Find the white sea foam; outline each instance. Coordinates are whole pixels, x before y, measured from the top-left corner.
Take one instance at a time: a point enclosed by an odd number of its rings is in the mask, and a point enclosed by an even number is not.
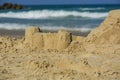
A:
[[[53,18],[68,17],[69,16],[80,17],[95,18],[102,18],[107,16],[109,14],[105,12],[101,13],[97,12],[86,12],[72,11],[57,10],[35,10],[33,11],[26,11],[18,12],[14,12],[0,13],[0,17],[14,18],[25,19],[40,19],[49,18]]]
[[[28,25],[21,24],[9,23],[0,23],[0,29],[6,29],[10,30],[14,29],[18,30],[19,29],[25,29],[27,25],[28,27]]]
[[[79,10],[104,10],[106,8],[102,7],[99,7],[95,8],[79,8]]]
[[[41,26],[40,29],[45,30],[56,31],[62,29],[70,31],[77,31],[86,32],[92,30],[92,28],[87,28],[83,27],[77,28],[79,27],[74,27],[70,28],[69,26],[69,28],[64,26]],[[10,23],[3,23],[1,24],[0,25],[0,29],[5,29],[12,30],[15,29],[13,30],[25,29],[31,25],[22,24]]]

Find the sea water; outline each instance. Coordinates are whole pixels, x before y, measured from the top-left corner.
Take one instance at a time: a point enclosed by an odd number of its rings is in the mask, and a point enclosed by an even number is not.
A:
[[[25,8],[21,10],[0,10],[0,29],[24,29],[30,26],[37,26],[41,28],[43,30],[55,30],[64,29],[72,31],[81,31],[83,32],[91,30],[94,28],[99,26],[104,19],[108,16],[108,12],[111,10],[120,9],[120,5],[28,5],[23,7]]]

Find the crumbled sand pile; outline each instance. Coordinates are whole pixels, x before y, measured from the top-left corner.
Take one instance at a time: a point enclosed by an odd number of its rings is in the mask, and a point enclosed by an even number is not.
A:
[[[25,33],[25,38],[20,39],[7,37],[0,37],[0,80],[120,80],[120,33],[120,10],[113,10],[115,11],[111,11],[109,15],[101,25],[90,33],[87,37],[76,36],[66,31],[62,30],[58,31],[58,33],[42,33],[40,29],[36,27],[36,28],[32,27],[28,28]]]

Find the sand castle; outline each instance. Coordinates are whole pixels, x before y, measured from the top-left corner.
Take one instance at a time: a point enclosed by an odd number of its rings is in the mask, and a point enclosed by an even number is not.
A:
[[[67,48],[70,44],[72,40],[72,36],[71,33],[63,30],[58,31],[58,33],[42,33],[38,27],[31,27],[27,29],[25,33],[25,43],[29,45],[29,46],[33,48],[44,49],[54,49],[61,50]]]

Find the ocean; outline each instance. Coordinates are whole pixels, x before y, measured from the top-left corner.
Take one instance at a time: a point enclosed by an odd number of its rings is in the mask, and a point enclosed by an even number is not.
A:
[[[39,29],[46,30],[51,30],[55,31],[61,29],[63,29],[71,31],[77,31],[84,32],[89,31],[96,27],[98,27],[103,20],[108,16],[108,12],[111,10],[120,9],[120,5],[27,5],[29,6],[24,6],[24,9],[20,10],[0,10],[0,29],[11,29],[9,30],[15,29],[19,30],[20,29],[25,29],[30,26],[37,26],[41,28]]]

